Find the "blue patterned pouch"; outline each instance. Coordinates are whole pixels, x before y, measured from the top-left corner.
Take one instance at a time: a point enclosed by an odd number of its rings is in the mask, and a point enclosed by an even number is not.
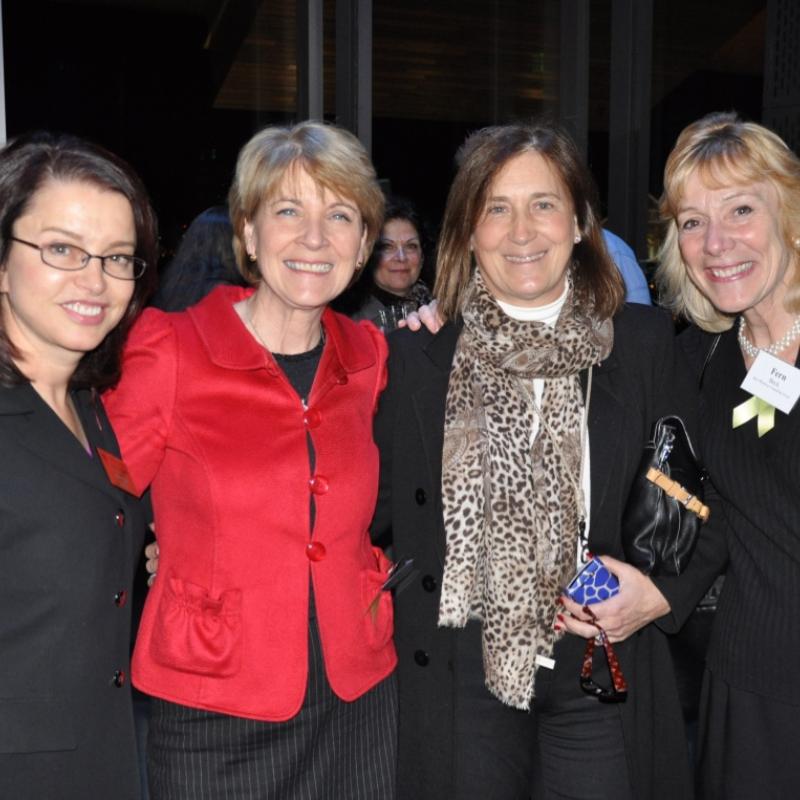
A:
[[[617,578],[603,563],[597,556],[584,565],[566,587],[565,592],[570,598],[581,605],[589,605],[609,599],[619,592],[619,583]]]

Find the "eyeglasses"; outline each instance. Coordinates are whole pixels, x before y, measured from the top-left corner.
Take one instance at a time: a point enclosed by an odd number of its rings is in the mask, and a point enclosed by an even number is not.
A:
[[[592,668],[595,643],[595,638],[589,639],[586,645],[580,678],[580,686],[583,691],[595,697],[602,702],[608,703],[621,702],[626,699],[628,688],[615,653],[605,631],[599,625],[596,617],[589,606],[584,606],[582,610],[590,616],[594,625],[598,628],[600,641],[605,651],[612,682],[612,688],[608,689],[600,686],[592,678]]]
[[[42,262],[48,266],[63,271],[78,271],[85,268],[92,258],[99,259],[104,273],[114,278],[124,280],[135,280],[141,277],[147,268],[147,264],[143,259],[127,254],[121,253],[102,256],[91,254],[81,248],[74,245],[61,242],[56,242],[42,246],[13,236],[9,240],[23,244],[39,251]]]
[[[380,240],[377,245],[378,251],[382,257],[388,258],[401,253],[408,257],[421,255],[421,246],[419,242],[413,241],[404,241]]]

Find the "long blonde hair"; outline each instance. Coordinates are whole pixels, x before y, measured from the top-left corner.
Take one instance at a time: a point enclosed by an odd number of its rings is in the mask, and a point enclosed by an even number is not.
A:
[[[659,206],[661,218],[666,227],[665,238],[659,254],[660,265],[656,274],[662,304],[708,331],[717,332],[730,328],[736,316],[719,312],[692,281],[680,250],[677,217],[688,179],[697,173],[709,188],[719,188],[733,184],[749,184],[766,181],[775,187],[779,197],[780,228],[786,247],[792,254],[792,268],[789,291],[785,300],[787,311],[800,313],[800,274],[798,252],[800,240],[800,161],[778,135],[759,124],[741,121],[734,113],[713,113],[687,126],[680,135],[667,161],[664,176],[664,190]]]

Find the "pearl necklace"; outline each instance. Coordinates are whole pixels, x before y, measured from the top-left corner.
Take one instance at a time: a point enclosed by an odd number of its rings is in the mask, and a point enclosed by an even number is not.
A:
[[[771,344],[767,347],[758,347],[752,344],[745,334],[745,329],[746,325],[744,317],[740,317],[737,335],[738,342],[743,352],[748,356],[755,359],[761,351],[776,356],[794,342],[800,335],[800,314],[795,319],[792,326],[784,335],[781,339]]]

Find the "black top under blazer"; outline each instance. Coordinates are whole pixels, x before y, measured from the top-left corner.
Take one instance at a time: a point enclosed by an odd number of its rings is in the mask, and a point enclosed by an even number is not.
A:
[[[86,390],[72,394],[92,451],[91,456],[29,384],[0,389],[0,797],[21,800],[112,798],[134,800],[140,796],[128,668],[130,645],[130,598],[133,574],[141,549],[144,527],[138,501],[110,483],[94,449],[99,446],[118,456],[116,441],[101,404]]]
[[[440,483],[445,406],[449,375],[460,326],[450,323],[436,335],[403,331],[390,336],[389,385],[382,397],[374,431],[381,453],[381,484],[373,531],[376,541],[392,542],[397,557],[413,557],[418,573],[412,584],[396,595],[395,635],[399,658],[399,750],[398,783],[400,800],[455,799],[457,753],[453,753],[453,720],[459,697],[453,667],[462,630],[436,627],[445,552]],[[653,421],[664,414],[680,412],[693,425],[694,392],[688,370],[680,361],[669,316],[644,305],[628,305],[614,318],[614,347],[608,358],[593,370],[589,420],[591,476],[590,550],[623,559],[619,527],[627,496]],[[621,708],[625,739],[629,744],[630,777],[638,800],[688,798],[692,795],[683,724],[666,637],[652,624],[615,647],[629,685],[629,697]],[[658,621],[659,626],[673,631],[693,608],[712,576],[690,574],[657,582],[672,606],[672,613]],[[573,671],[577,682],[584,641],[568,636],[575,663],[557,666]],[[699,551],[714,550],[716,542],[700,540]]]

